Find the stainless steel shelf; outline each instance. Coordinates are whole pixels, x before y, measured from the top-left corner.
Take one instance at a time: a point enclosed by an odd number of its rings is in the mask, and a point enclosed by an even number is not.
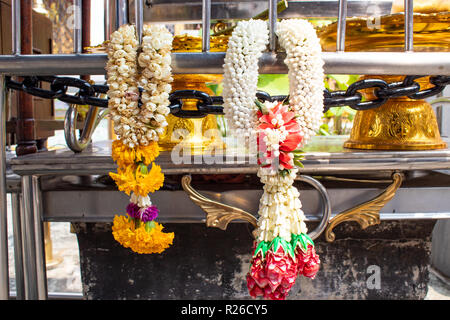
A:
[[[335,138],[315,136],[308,145],[303,163],[305,167],[300,172],[305,174],[358,173],[375,173],[383,171],[390,172],[397,170],[429,170],[450,169],[450,149],[423,151],[372,151],[345,149],[342,145],[346,138],[341,136]],[[79,154],[75,154],[68,149],[62,149],[34,154],[11,159],[10,163],[12,171],[19,175],[76,174],[80,175],[87,174],[105,174],[117,168],[111,157],[111,142],[100,142]],[[173,162],[170,152],[162,152],[156,161],[167,175],[180,174],[222,174],[245,173],[256,173],[258,168],[255,158],[247,157],[240,162],[232,161],[227,161],[226,155],[217,155],[215,164],[206,165],[202,160],[203,155],[192,155],[189,159],[189,163],[178,164]],[[230,149],[228,154],[233,154],[234,150]]]

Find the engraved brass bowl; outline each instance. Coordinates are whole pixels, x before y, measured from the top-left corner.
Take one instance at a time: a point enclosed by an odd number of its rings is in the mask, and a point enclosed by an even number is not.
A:
[[[345,148],[384,150],[428,150],[446,148],[446,144],[441,140],[435,114],[430,104],[423,100],[415,100],[404,97],[390,99],[382,106],[371,110],[357,111],[354,120],[349,140],[344,143]],[[372,18],[348,18],[346,24],[346,36],[345,51],[403,51],[404,41],[404,13],[397,13],[379,17],[376,21]],[[450,12],[427,14],[414,13],[414,51],[449,51],[450,45]],[[337,24],[333,23],[319,29],[318,34],[324,51],[336,51],[336,36]],[[376,76],[368,75],[360,78],[376,78],[381,79],[389,83],[402,81],[405,76]],[[416,80],[423,89],[433,86],[429,82],[429,77],[425,77]],[[362,92],[366,99],[374,99],[373,91],[367,90]]]
[[[165,131],[160,137],[159,144],[162,150],[171,150],[178,145],[183,148],[189,148],[192,154],[201,152],[208,147],[221,150],[224,146],[220,136],[216,134],[207,134],[208,130],[211,133],[218,133],[217,119],[215,115],[208,115],[203,118],[180,118],[168,114],[167,119],[168,125]],[[207,87],[207,83],[218,84],[222,81],[223,74],[175,74],[173,77],[172,90],[198,90],[213,95],[213,91]],[[182,35],[180,36],[174,36],[172,52],[201,52],[202,48],[202,38],[188,35]],[[216,52],[226,51],[229,36],[210,36],[210,52]],[[182,110],[196,110],[196,100],[188,99],[183,99]],[[186,130],[187,135],[180,135],[180,130]]]
[[[400,51],[404,50],[404,13],[396,13],[375,18],[365,17],[355,17],[346,19],[345,51],[382,51],[386,52]],[[413,31],[414,51],[422,52],[435,51],[449,51],[450,45],[450,12],[442,12],[429,14],[413,13],[414,24]],[[336,51],[337,23],[334,23],[318,28],[317,33],[321,43],[323,51]]]
[[[350,137],[344,144],[345,148],[368,149],[395,150],[425,150],[446,148],[446,144],[441,139],[435,115],[431,105],[424,100],[413,100],[406,97],[390,98],[386,103],[377,108],[357,112],[354,121]],[[403,81],[404,76],[365,76],[361,78],[375,78],[382,79],[389,83]],[[421,90],[433,86],[429,84],[429,76],[415,80],[421,85]],[[372,90],[363,90],[364,97],[371,100],[376,98]]]

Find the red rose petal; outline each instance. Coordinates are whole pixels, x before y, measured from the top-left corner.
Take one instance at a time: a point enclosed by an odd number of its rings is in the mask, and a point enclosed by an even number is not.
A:
[[[279,151],[289,152],[295,150],[302,140],[302,136],[298,133],[292,133],[287,136],[287,137],[280,145]]]

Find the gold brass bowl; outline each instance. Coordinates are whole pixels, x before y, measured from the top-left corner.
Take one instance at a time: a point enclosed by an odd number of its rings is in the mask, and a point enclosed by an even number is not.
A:
[[[344,143],[345,148],[384,150],[428,150],[445,148],[448,146],[441,140],[435,114],[430,104],[423,100],[416,100],[405,97],[391,98],[382,106],[372,110],[358,111],[355,116],[349,140]],[[404,13],[397,13],[379,17],[377,21],[370,18],[347,18],[345,51],[403,51],[404,41]],[[414,51],[449,51],[450,45],[450,12],[426,14],[414,13]],[[318,34],[324,51],[336,51],[336,36],[337,24],[333,23],[318,30]],[[381,79],[389,83],[402,81],[404,76],[370,76],[361,76],[361,79],[370,78],[376,78]],[[429,82],[429,76],[415,80],[420,84],[422,90],[433,86]],[[373,92],[364,89],[363,94],[366,99],[375,99]]]
[[[162,150],[171,150],[178,145],[183,148],[189,148],[193,154],[203,151],[207,147],[218,149],[223,149],[224,145],[219,135],[215,134],[207,134],[207,132],[214,133],[218,132],[217,120],[215,115],[208,115],[203,118],[180,118],[168,114],[167,119],[168,125],[165,131],[160,138],[159,144]],[[205,92],[210,95],[214,95],[213,91],[207,87],[207,83],[214,84],[220,84],[223,74],[175,74],[173,77],[172,90],[197,90]],[[182,35],[180,36],[174,36],[172,52],[201,52],[202,48],[202,38],[188,35]],[[229,36],[212,36],[210,39],[210,52],[216,52],[226,51]],[[182,110],[196,110],[197,99],[183,99]],[[180,130],[186,130],[187,135],[180,135]]]
[[[221,139],[216,135],[207,135],[208,130],[218,130],[216,116],[211,114],[207,115],[203,118],[180,118],[170,114],[166,117],[168,125],[160,138],[159,143],[161,149],[166,151],[171,150],[178,145],[183,148],[189,148],[192,154],[202,151],[213,144],[216,147],[222,148],[221,143]],[[212,90],[206,86],[207,83],[220,83],[222,76],[221,74],[179,74],[173,76],[174,80],[172,84],[172,90],[197,90],[205,92],[213,96]],[[183,105],[182,110],[197,110],[196,105],[198,100],[194,99],[182,99]],[[187,134],[180,135],[181,130],[187,130]]]
[[[396,13],[375,18],[365,17],[355,17],[346,19],[345,51],[403,51],[404,45],[404,13]],[[450,12],[442,12],[428,14],[414,13],[414,26],[413,31],[414,51],[422,52],[433,51],[448,51],[450,47]],[[336,51],[337,23],[333,23],[322,27],[317,30],[317,34],[320,39],[323,51]]]
[[[391,150],[426,150],[446,148],[446,143],[441,140],[435,115],[431,105],[424,100],[413,100],[406,97],[390,98],[386,103],[375,109],[371,109],[357,112],[354,121],[350,137],[344,144],[345,148],[366,149]],[[375,78],[382,79],[389,83],[403,81],[404,76],[365,76],[361,78]],[[429,76],[415,80],[421,85],[421,90],[433,86],[429,84]],[[371,100],[376,98],[372,90],[363,90],[364,97]]]

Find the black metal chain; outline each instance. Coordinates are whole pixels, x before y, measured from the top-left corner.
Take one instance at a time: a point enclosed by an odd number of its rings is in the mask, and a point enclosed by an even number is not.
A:
[[[385,103],[391,98],[406,96],[412,99],[423,99],[437,94],[443,91],[446,86],[450,84],[450,76],[443,76],[439,75],[430,77],[431,88],[421,90],[419,83],[414,80],[425,76],[406,76],[402,82],[389,83],[380,79],[366,79],[357,81],[352,84],[344,91],[324,91],[324,113],[333,107],[346,106],[356,110],[365,110],[377,108]],[[9,77],[6,78],[6,86],[11,89],[25,92],[32,95],[47,99],[56,99],[71,104],[96,106],[104,108],[108,108],[108,99],[99,96],[106,95],[109,89],[108,85],[97,85],[78,78],[68,77],[42,76],[27,76],[21,82],[13,80]],[[223,114],[223,98],[219,96],[211,96],[204,92],[196,90],[178,90],[171,93],[169,97],[171,114],[181,118],[202,118],[209,114]],[[289,100],[289,96],[270,96],[267,92],[259,91],[256,96],[261,102]],[[196,110],[183,110],[183,103],[184,99],[193,99],[197,100]],[[363,94],[359,91],[373,89],[373,94],[376,99],[363,101]],[[44,82],[50,84],[50,89],[45,89],[41,86]],[[68,93],[70,88],[78,90],[73,94]]]

